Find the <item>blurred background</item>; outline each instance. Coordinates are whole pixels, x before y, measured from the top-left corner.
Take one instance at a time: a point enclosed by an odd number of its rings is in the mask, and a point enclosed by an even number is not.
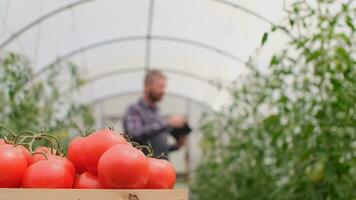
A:
[[[186,116],[193,130],[185,147],[170,155],[179,177],[178,188],[191,187],[193,199],[355,199],[356,110],[355,105],[355,5],[354,1],[294,0],[74,0],[0,0],[0,47],[2,71],[0,82],[1,120],[17,130],[45,127],[65,140],[91,128],[98,129],[112,124],[118,132],[123,132],[122,119],[127,107],[142,96],[144,73],[151,68],[161,70],[168,78],[166,96],[159,106],[163,115],[181,114]],[[340,141],[339,145],[331,146],[332,141]],[[317,164],[323,165],[317,172]],[[8,93],[13,90],[15,98]]]

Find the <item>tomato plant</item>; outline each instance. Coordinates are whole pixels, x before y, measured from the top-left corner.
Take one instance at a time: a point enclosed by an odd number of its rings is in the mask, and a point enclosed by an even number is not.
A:
[[[106,151],[102,156],[99,161],[98,166],[98,176],[100,181],[105,184],[119,189],[141,189],[145,187],[147,183],[149,176],[149,165],[148,160],[144,154],[141,151],[129,146],[125,144],[121,144],[113,147]]]
[[[68,132],[78,133],[86,127],[92,128],[94,124],[94,120],[89,106],[76,102],[66,95],[62,95],[60,89],[63,89],[63,84],[60,84],[59,77],[68,76],[67,88],[74,88],[73,93],[81,86],[82,78],[77,66],[70,63],[60,64],[64,66],[51,68],[39,78],[33,75],[36,73],[28,60],[23,56],[14,53],[2,52],[0,54],[0,121],[8,126],[17,132],[24,129],[31,130],[37,130],[42,127],[46,127],[46,131],[50,132],[58,136],[62,136],[61,142],[65,145],[69,137]]]
[[[281,51],[271,57],[267,66],[260,66],[258,54],[253,56],[247,64],[249,72],[238,79],[235,84],[226,86],[233,102],[216,114],[206,115],[201,127],[204,137],[202,143],[202,159],[196,171],[194,183],[192,187],[192,198],[197,200],[244,199],[262,199],[266,200],[283,199],[335,199],[339,200],[356,198],[356,170],[356,72],[356,32],[354,20],[356,15],[355,1],[333,1],[320,0],[316,1],[295,1],[285,8],[288,15],[281,25],[273,24],[270,32],[263,34],[261,52],[271,37],[277,37],[274,32],[286,33],[288,41]]]

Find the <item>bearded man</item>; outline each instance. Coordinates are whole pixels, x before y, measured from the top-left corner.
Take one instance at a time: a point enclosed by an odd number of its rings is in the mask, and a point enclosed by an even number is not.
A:
[[[186,120],[183,116],[175,115],[165,118],[161,115],[157,103],[161,101],[165,93],[167,79],[164,74],[157,70],[150,70],[145,74],[143,96],[138,101],[138,102],[130,106],[126,111],[123,122],[125,133],[132,138],[132,140],[142,145],[152,145],[154,156],[158,156],[162,154],[168,155],[169,152],[177,150],[186,143],[186,137],[182,137],[177,139],[175,144],[171,146],[168,142],[168,137],[172,129],[182,127],[186,124]],[[143,151],[147,154],[147,152]]]

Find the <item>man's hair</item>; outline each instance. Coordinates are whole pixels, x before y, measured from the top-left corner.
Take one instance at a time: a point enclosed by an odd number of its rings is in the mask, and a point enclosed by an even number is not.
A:
[[[155,79],[160,78],[166,79],[166,77],[161,71],[157,70],[150,70],[148,71],[147,72],[145,76],[144,83],[146,85],[147,85],[153,82]]]

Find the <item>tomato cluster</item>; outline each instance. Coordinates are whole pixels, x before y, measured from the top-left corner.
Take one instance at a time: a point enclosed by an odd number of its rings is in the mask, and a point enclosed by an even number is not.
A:
[[[104,129],[95,132],[85,137],[77,137],[72,140],[68,146],[67,157],[60,153],[60,148],[56,150],[51,148],[40,146],[33,151],[25,145],[16,142],[0,139],[0,188],[62,188],[91,189],[170,189],[174,187],[176,179],[176,173],[174,168],[171,163],[165,160],[147,156],[123,137],[110,129]],[[37,139],[44,137],[36,135]]]

